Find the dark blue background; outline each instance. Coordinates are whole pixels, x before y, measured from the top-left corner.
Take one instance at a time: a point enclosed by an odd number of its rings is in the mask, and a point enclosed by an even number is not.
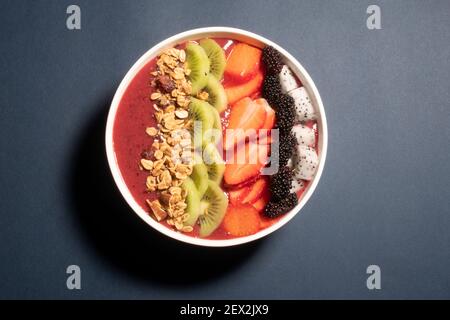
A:
[[[380,298],[450,298],[450,218],[449,214],[450,158],[449,146],[450,138],[450,1],[144,1],[0,1],[0,9],[0,298]],[[299,59],[313,78],[321,94],[327,112],[329,129],[329,150],[324,173],[315,193],[299,215],[284,228],[263,241],[239,248],[223,249],[192,248],[162,237],[139,220],[124,202],[113,184],[105,159],[103,137],[108,106],[121,79],[133,63],[149,48],[169,36],[192,28],[216,25],[239,27],[260,34],[278,43]],[[66,7],[74,3],[80,5],[82,12],[82,31],[66,30]],[[370,292],[366,287],[366,267],[371,264],[380,265],[382,272],[382,290]],[[369,4],[379,4],[382,11],[382,30],[370,31],[366,28],[366,9]],[[78,264],[82,271],[82,291],[69,291],[66,287],[66,266]]]

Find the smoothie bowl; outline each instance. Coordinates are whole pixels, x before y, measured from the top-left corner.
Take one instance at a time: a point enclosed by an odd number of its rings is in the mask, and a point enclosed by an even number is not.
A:
[[[309,199],[319,181],[325,161],[327,146],[327,128],[324,110],[319,94],[311,78],[297,60],[278,45],[258,35],[238,29],[222,27],[212,27],[188,31],[174,36],[158,44],[144,54],[128,72],[118,88],[111,105],[107,121],[106,136],[106,148],[109,165],[114,179],[122,195],[135,213],[153,228],[170,237],[191,244],[214,247],[232,246],[256,240],[277,230],[295,216]]]

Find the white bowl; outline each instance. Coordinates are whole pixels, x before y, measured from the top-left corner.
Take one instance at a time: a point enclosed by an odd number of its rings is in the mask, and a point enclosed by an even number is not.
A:
[[[299,62],[290,54],[278,45],[265,38],[250,32],[239,29],[226,27],[206,27],[192,30],[177,34],[161,42],[146,52],[132,67],[127,73],[117,89],[108,114],[106,130],[106,151],[109,165],[114,179],[122,195],[137,215],[149,225],[163,234],[174,239],[191,244],[210,247],[222,247],[238,245],[253,241],[266,236],[280,228],[292,219],[302,208],[312,195],[320,179],[323,170],[326,157],[328,138],[326,116],[320,95],[312,79]],[[286,214],[276,223],[269,227],[249,236],[224,240],[212,240],[192,237],[175,231],[154,220],[134,199],[125,182],[119,169],[115,154],[113,142],[113,128],[118,108],[123,95],[131,81],[142,68],[165,49],[186,41],[200,39],[200,38],[211,37],[235,39],[260,47],[271,45],[283,55],[287,64],[300,80],[307,91],[318,114],[318,125],[319,137],[318,142],[319,164],[316,175],[309,184],[296,207]]]

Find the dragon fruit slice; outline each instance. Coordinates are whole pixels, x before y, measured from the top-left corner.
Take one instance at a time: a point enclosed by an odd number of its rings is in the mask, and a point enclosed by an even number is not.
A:
[[[294,75],[287,65],[284,65],[279,75],[280,82],[282,91],[284,93],[286,93],[299,87],[299,86],[296,79]]]
[[[314,120],[316,117],[315,111],[310,98],[307,92],[304,87],[300,87],[287,93],[293,98],[294,98],[295,104],[296,116],[296,120],[299,122],[310,120]]]
[[[314,129],[313,129],[302,124],[298,124],[293,127],[292,130],[293,135],[295,136],[299,145],[310,146],[315,146],[316,140],[315,133]]]
[[[311,180],[314,176],[316,172],[319,162],[318,156],[316,151],[314,148],[302,145],[297,146],[297,153],[295,157],[294,168],[294,174],[297,179],[307,180]]]

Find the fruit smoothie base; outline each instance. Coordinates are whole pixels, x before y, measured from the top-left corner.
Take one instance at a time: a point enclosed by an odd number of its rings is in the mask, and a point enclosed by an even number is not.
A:
[[[120,102],[113,130],[114,150],[121,174],[134,199],[151,217],[175,231],[195,237],[222,240],[251,235],[274,224],[297,205],[298,200],[314,175],[318,166],[316,113],[305,88],[284,62],[282,56],[271,46],[262,49],[230,39],[206,38],[182,43],[161,53],[142,68],[130,83]],[[257,161],[251,160],[252,156],[257,156]],[[277,170],[265,170],[272,166]]]

